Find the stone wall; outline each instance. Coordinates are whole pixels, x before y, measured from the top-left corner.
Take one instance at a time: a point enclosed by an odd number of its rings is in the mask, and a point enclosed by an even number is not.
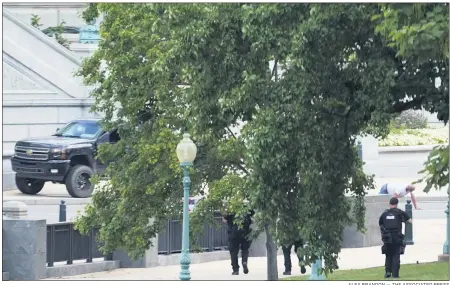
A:
[[[9,273],[9,280],[38,280],[46,277],[46,224],[45,220],[21,219],[11,219],[3,217],[2,231],[3,241],[2,247],[3,253],[3,270]]]
[[[382,244],[378,222],[380,216],[387,207],[389,200],[389,196],[385,195],[377,195],[375,196],[366,196],[365,199],[366,213],[365,222],[366,232],[364,233],[357,231],[356,225],[349,226],[344,229],[342,248],[355,248],[377,246]]]

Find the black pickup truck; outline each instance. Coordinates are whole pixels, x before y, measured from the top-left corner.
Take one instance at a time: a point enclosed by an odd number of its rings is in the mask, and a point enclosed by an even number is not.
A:
[[[103,175],[107,165],[96,159],[98,145],[105,143],[116,143],[120,138],[116,130],[110,131],[104,131],[99,124],[99,120],[91,119],[81,119],[72,121],[60,129],[57,130],[55,134],[49,137],[31,138],[18,141],[15,146],[14,156],[11,158],[12,168],[16,173],[15,181],[18,189],[23,193],[31,195],[35,195],[43,189],[45,182],[49,182],[65,184],[68,192],[72,197],[81,198],[91,197],[94,187],[90,181],[93,174]]]

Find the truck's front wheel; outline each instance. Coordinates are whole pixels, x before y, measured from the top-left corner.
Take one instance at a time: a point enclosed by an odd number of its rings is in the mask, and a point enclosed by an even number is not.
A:
[[[40,192],[43,188],[46,181],[35,179],[19,177],[16,174],[15,180],[17,188],[23,193],[26,194],[30,195],[34,195]]]
[[[66,188],[68,192],[72,197],[79,198],[89,198],[92,194],[94,189],[94,185],[89,181],[94,174],[93,170],[89,167],[84,165],[77,165],[72,167],[67,175],[65,180]]]

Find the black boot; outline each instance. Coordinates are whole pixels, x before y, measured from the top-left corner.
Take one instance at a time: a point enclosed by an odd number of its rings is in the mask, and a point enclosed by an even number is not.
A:
[[[385,278],[390,278],[391,276],[391,272],[387,271],[386,270],[384,277]]]
[[[249,251],[247,250],[245,250],[241,252],[242,256],[242,265],[244,274],[248,274],[249,272],[248,265],[248,261]]]
[[[238,251],[234,250],[236,249],[234,247],[232,251],[230,251],[231,258],[232,274],[233,275],[239,275],[239,270],[238,255]]]
[[[242,263],[243,269],[244,274],[248,274],[249,272],[249,271],[248,267],[247,262],[244,262]]]
[[[291,275],[291,269],[289,268],[285,268],[285,272],[284,270],[283,275]]]
[[[301,268],[301,273],[304,274],[306,273],[306,269],[305,266],[302,265]]]

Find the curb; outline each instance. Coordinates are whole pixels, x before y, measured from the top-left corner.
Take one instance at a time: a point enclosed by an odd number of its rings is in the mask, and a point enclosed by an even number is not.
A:
[[[2,274],[2,281],[9,281],[9,272],[7,272],[3,271]]]
[[[449,201],[449,197],[447,196],[428,196],[430,197],[422,196],[416,196],[416,200],[419,202],[445,202]],[[408,199],[401,198],[400,201],[406,200]]]
[[[18,201],[23,203],[27,205],[59,205],[61,204],[61,200],[64,200],[66,205],[84,205],[88,204],[91,200],[90,198],[66,198],[63,197],[55,199],[53,198],[47,199],[19,199],[21,198],[15,199],[14,198],[8,199],[3,198],[3,202],[12,201]]]
[[[379,154],[380,153],[387,153],[406,152],[430,152],[434,148],[438,146],[442,146],[440,144],[437,144],[433,145],[427,145],[407,146],[392,146],[378,147]]]

